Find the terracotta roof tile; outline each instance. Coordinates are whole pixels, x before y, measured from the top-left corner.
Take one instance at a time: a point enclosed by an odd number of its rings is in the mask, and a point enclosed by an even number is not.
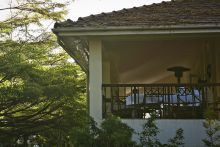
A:
[[[160,4],[145,5],[141,7],[136,7],[128,9],[123,9],[119,11],[115,11],[108,13],[103,13],[96,15],[91,15],[87,17],[81,18],[74,22],[70,20],[63,22],[55,24],[55,28],[60,27],[102,27],[133,26],[151,26],[170,25],[174,25],[197,24],[201,24],[220,23],[220,0],[171,0],[173,1],[158,3]]]

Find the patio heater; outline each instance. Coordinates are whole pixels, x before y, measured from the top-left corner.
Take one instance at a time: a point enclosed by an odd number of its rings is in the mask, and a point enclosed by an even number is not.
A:
[[[190,69],[185,67],[179,66],[175,66],[173,67],[167,68],[167,72],[168,71],[174,72],[174,74],[177,79],[177,83],[180,84],[181,83],[181,79],[183,75],[183,72],[190,71]]]

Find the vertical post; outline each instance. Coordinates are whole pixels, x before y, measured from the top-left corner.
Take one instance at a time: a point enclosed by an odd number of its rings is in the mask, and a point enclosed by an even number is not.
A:
[[[219,46],[220,48],[220,43],[217,44],[217,40],[216,39],[215,52],[215,68],[216,66],[215,71],[216,78],[215,83],[220,83],[220,57],[219,59],[220,55],[220,53]],[[217,98],[220,98],[220,87],[218,86],[216,87],[217,91],[216,89],[217,93]]]
[[[89,95],[90,97],[89,92],[89,70],[86,74],[86,91],[87,105],[87,114],[90,114],[90,100]]]
[[[112,105],[111,101],[113,94],[112,96],[111,90],[112,92],[112,87],[108,86],[109,87],[105,87],[105,93],[104,97],[105,96],[103,100],[103,107],[104,105],[103,110],[104,111],[103,114],[104,114],[103,117],[106,116],[112,112],[111,109],[111,105]],[[102,78],[103,84],[110,84],[111,82],[111,77],[110,73],[111,69],[111,65],[109,61],[103,61],[102,66]]]
[[[90,95],[89,93],[90,101],[90,116],[93,117],[94,120],[99,123],[102,119],[102,44],[100,39],[93,39],[89,40],[89,49],[90,53],[89,64],[89,81]]]
[[[216,70],[215,69],[216,74],[215,72],[216,77],[216,81],[214,82],[219,83],[220,83],[220,73],[219,75],[220,71],[220,60],[219,55],[220,57],[220,51],[218,47],[220,47],[220,42],[218,46],[216,44],[215,52],[216,50],[215,54],[215,58]]]

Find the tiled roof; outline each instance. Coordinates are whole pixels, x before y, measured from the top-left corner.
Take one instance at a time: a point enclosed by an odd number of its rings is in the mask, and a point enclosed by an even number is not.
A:
[[[64,22],[58,23],[55,24],[55,28],[62,27],[81,27],[79,28],[93,27],[97,28],[102,27],[107,27],[130,26],[151,26],[172,25],[176,25],[199,24],[220,24],[220,0],[171,0],[173,1],[158,3],[160,4],[145,5],[141,7],[136,7],[128,9],[124,9],[119,11],[115,11],[108,13],[103,13],[96,15],[91,15],[87,17],[80,18],[75,22],[68,20]]]

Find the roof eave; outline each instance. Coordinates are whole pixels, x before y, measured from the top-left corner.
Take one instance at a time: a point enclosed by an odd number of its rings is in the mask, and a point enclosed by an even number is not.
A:
[[[173,25],[153,26],[127,26],[107,27],[66,27],[56,28],[52,29],[54,33],[60,36],[93,36],[112,35],[136,35],[141,34],[139,35],[156,34],[170,34],[189,33],[220,33],[220,23],[215,23],[217,24],[200,24],[180,25]]]

